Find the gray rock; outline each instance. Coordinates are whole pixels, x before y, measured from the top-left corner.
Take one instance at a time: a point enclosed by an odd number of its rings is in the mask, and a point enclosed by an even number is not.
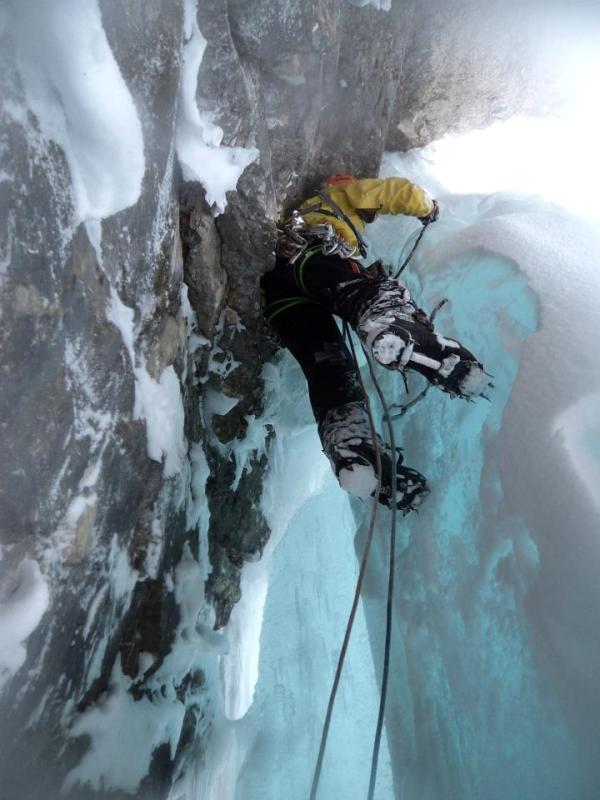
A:
[[[424,145],[448,133],[461,132],[485,126],[518,113],[541,114],[558,104],[561,98],[555,83],[554,62],[543,28],[550,9],[536,2],[525,4],[514,2],[501,3],[460,0],[450,3],[443,0],[434,0],[427,5],[426,15],[418,5],[413,5],[405,19],[405,32],[402,43],[403,54],[401,79],[398,83],[385,149],[402,150]]]
[[[160,658],[168,652],[179,615],[163,579],[179,559],[186,536],[185,519],[177,510],[173,482],[165,481],[161,465],[147,458],[145,424],[133,418],[134,382],[131,363],[118,329],[106,318],[111,282],[125,303],[136,309],[153,296],[154,314],[140,325],[139,348],[153,374],[172,363],[181,373],[186,358],[179,306],[182,270],[175,246],[178,219],[173,176],[173,138],[181,39],[181,8],[175,7],[167,22],[160,3],[137,4],[126,9],[107,2],[102,7],[104,25],[119,64],[144,120],[147,171],[139,204],[103,222],[101,265],[84,227],[74,225],[67,163],[59,147],[41,141],[33,115],[23,124],[3,106],[0,128],[4,169],[12,179],[2,182],[1,259],[7,265],[2,277],[0,358],[3,380],[0,402],[3,459],[0,468],[0,515],[3,545],[10,545],[0,564],[2,585],[25,555],[44,560],[52,604],[27,643],[27,663],[0,698],[0,767],[3,777],[3,797],[39,800],[59,796],[61,783],[87,748],[86,740],[65,740],[66,704],[83,710],[105,690],[119,652],[130,671],[135,670],[135,651],[154,652]],[[112,542],[126,551],[130,566],[140,574],[129,605],[111,597],[109,568]],[[19,76],[15,70],[10,37],[2,37],[2,95],[18,108],[23,102]],[[152,534],[152,520],[160,512],[170,533],[154,578],[145,573],[146,555]],[[72,521],[66,512],[77,496],[89,503]],[[92,625],[85,628],[89,604],[96,597],[102,598]],[[153,770],[155,786],[169,774],[165,759]],[[99,658],[98,673],[89,676],[87,668],[94,654]],[[93,487],[83,485],[96,464],[100,467]],[[82,788],[71,793],[79,798],[98,794]]]
[[[214,338],[219,317],[223,307],[227,282],[227,276],[221,262],[221,242],[212,212],[205,199],[205,193],[200,184],[191,182],[182,185],[180,196],[180,232],[182,243],[185,282],[188,288],[190,303],[196,312],[200,333],[206,337]]]

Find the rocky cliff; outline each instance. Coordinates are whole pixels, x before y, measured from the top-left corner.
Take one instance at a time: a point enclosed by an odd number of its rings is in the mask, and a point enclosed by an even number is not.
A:
[[[0,135],[1,420],[3,457],[0,464],[2,693],[0,701],[2,800],[55,798],[63,785],[71,798],[124,796],[100,780],[84,785],[64,779],[88,751],[89,740],[77,725],[79,715],[104,703],[119,672],[133,701],[151,703],[171,692],[181,708],[178,731],[154,750],[149,775],[128,785],[126,796],[166,798],[173,775],[190,750],[211,736],[207,676],[187,662],[167,680],[160,669],[176,649],[184,618],[179,587],[182,563],[195,564],[207,594],[204,614],[217,629],[225,625],[239,596],[243,563],[259,558],[270,533],[258,507],[268,457],[258,451],[240,465],[231,444],[244,437],[248,418],[262,413],[261,369],[277,348],[264,330],[260,310],[259,276],[272,266],[276,217],[331,171],[376,174],[384,150],[419,145],[450,131],[476,126],[523,111],[541,112],[555,97],[542,80],[545,65],[527,20],[492,3],[392,1],[389,10],[345,0],[200,0],[196,20],[207,44],[196,79],[197,110],[222,130],[222,147],[257,148],[259,156],[243,173],[222,214],[209,205],[203,185],[184,180],[176,156],[178,110],[192,5],[177,1],[58,3],[55,12],[16,0],[0,7],[2,105]],[[24,624],[18,597],[28,598],[28,586],[41,597],[36,618]]]

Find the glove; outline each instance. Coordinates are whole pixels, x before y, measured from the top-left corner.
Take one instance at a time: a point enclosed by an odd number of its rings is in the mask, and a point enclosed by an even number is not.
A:
[[[428,215],[418,218],[424,226],[436,221],[439,216],[439,206],[436,200],[433,200],[433,209]]]
[[[405,515],[411,511],[417,509],[429,493],[425,477],[416,470],[402,466],[403,456],[400,448],[396,448],[397,458],[392,476],[392,460],[390,456],[390,448],[379,440],[381,452],[382,479],[378,502],[390,509],[392,500],[392,481],[395,476],[396,483],[396,501],[397,509]]]

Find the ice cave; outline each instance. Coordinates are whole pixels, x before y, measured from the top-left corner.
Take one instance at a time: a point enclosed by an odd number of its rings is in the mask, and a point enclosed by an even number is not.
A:
[[[600,216],[599,7],[585,0],[522,3],[487,0],[294,0],[0,0],[0,338],[2,451],[0,485],[0,799],[13,800],[598,800],[600,785]],[[487,395],[468,402],[426,388],[425,378],[374,367],[387,404],[404,410],[391,424],[407,463],[427,476],[430,493],[417,512],[401,515],[379,505],[360,595],[315,784],[318,755],[338,658],[369,536],[374,500],[353,497],[339,487],[318,435],[302,369],[264,322],[259,279],[272,268],[280,221],[334,171],[370,178],[404,177],[436,198],[440,217],[424,227],[414,216],[383,214],[366,227],[365,267],[378,259],[391,275],[406,263],[401,279],[444,335],[469,344],[492,377]],[[375,424],[384,440],[389,428],[366,359],[354,338]],[[389,673],[376,772],[373,754],[385,665]],[[387,603],[392,519],[396,523],[393,594]]]

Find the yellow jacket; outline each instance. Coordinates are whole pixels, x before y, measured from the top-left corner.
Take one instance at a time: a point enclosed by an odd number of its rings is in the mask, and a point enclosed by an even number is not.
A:
[[[366,221],[371,222],[378,213],[389,214],[402,214],[420,217],[428,216],[433,210],[433,200],[425,190],[411,183],[408,179],[391,177],[384,179],[360,179],[341,184],[324,186],[323,190],[340,208],[362,235]],[[317,195],[304,200],[298,211],[308,225],[330,223],[341,237],[352,246],[359,245],[349,225],[343,221],[318,212],[302,213],[302,209],[317,205],[329,210],[335,211]]]

